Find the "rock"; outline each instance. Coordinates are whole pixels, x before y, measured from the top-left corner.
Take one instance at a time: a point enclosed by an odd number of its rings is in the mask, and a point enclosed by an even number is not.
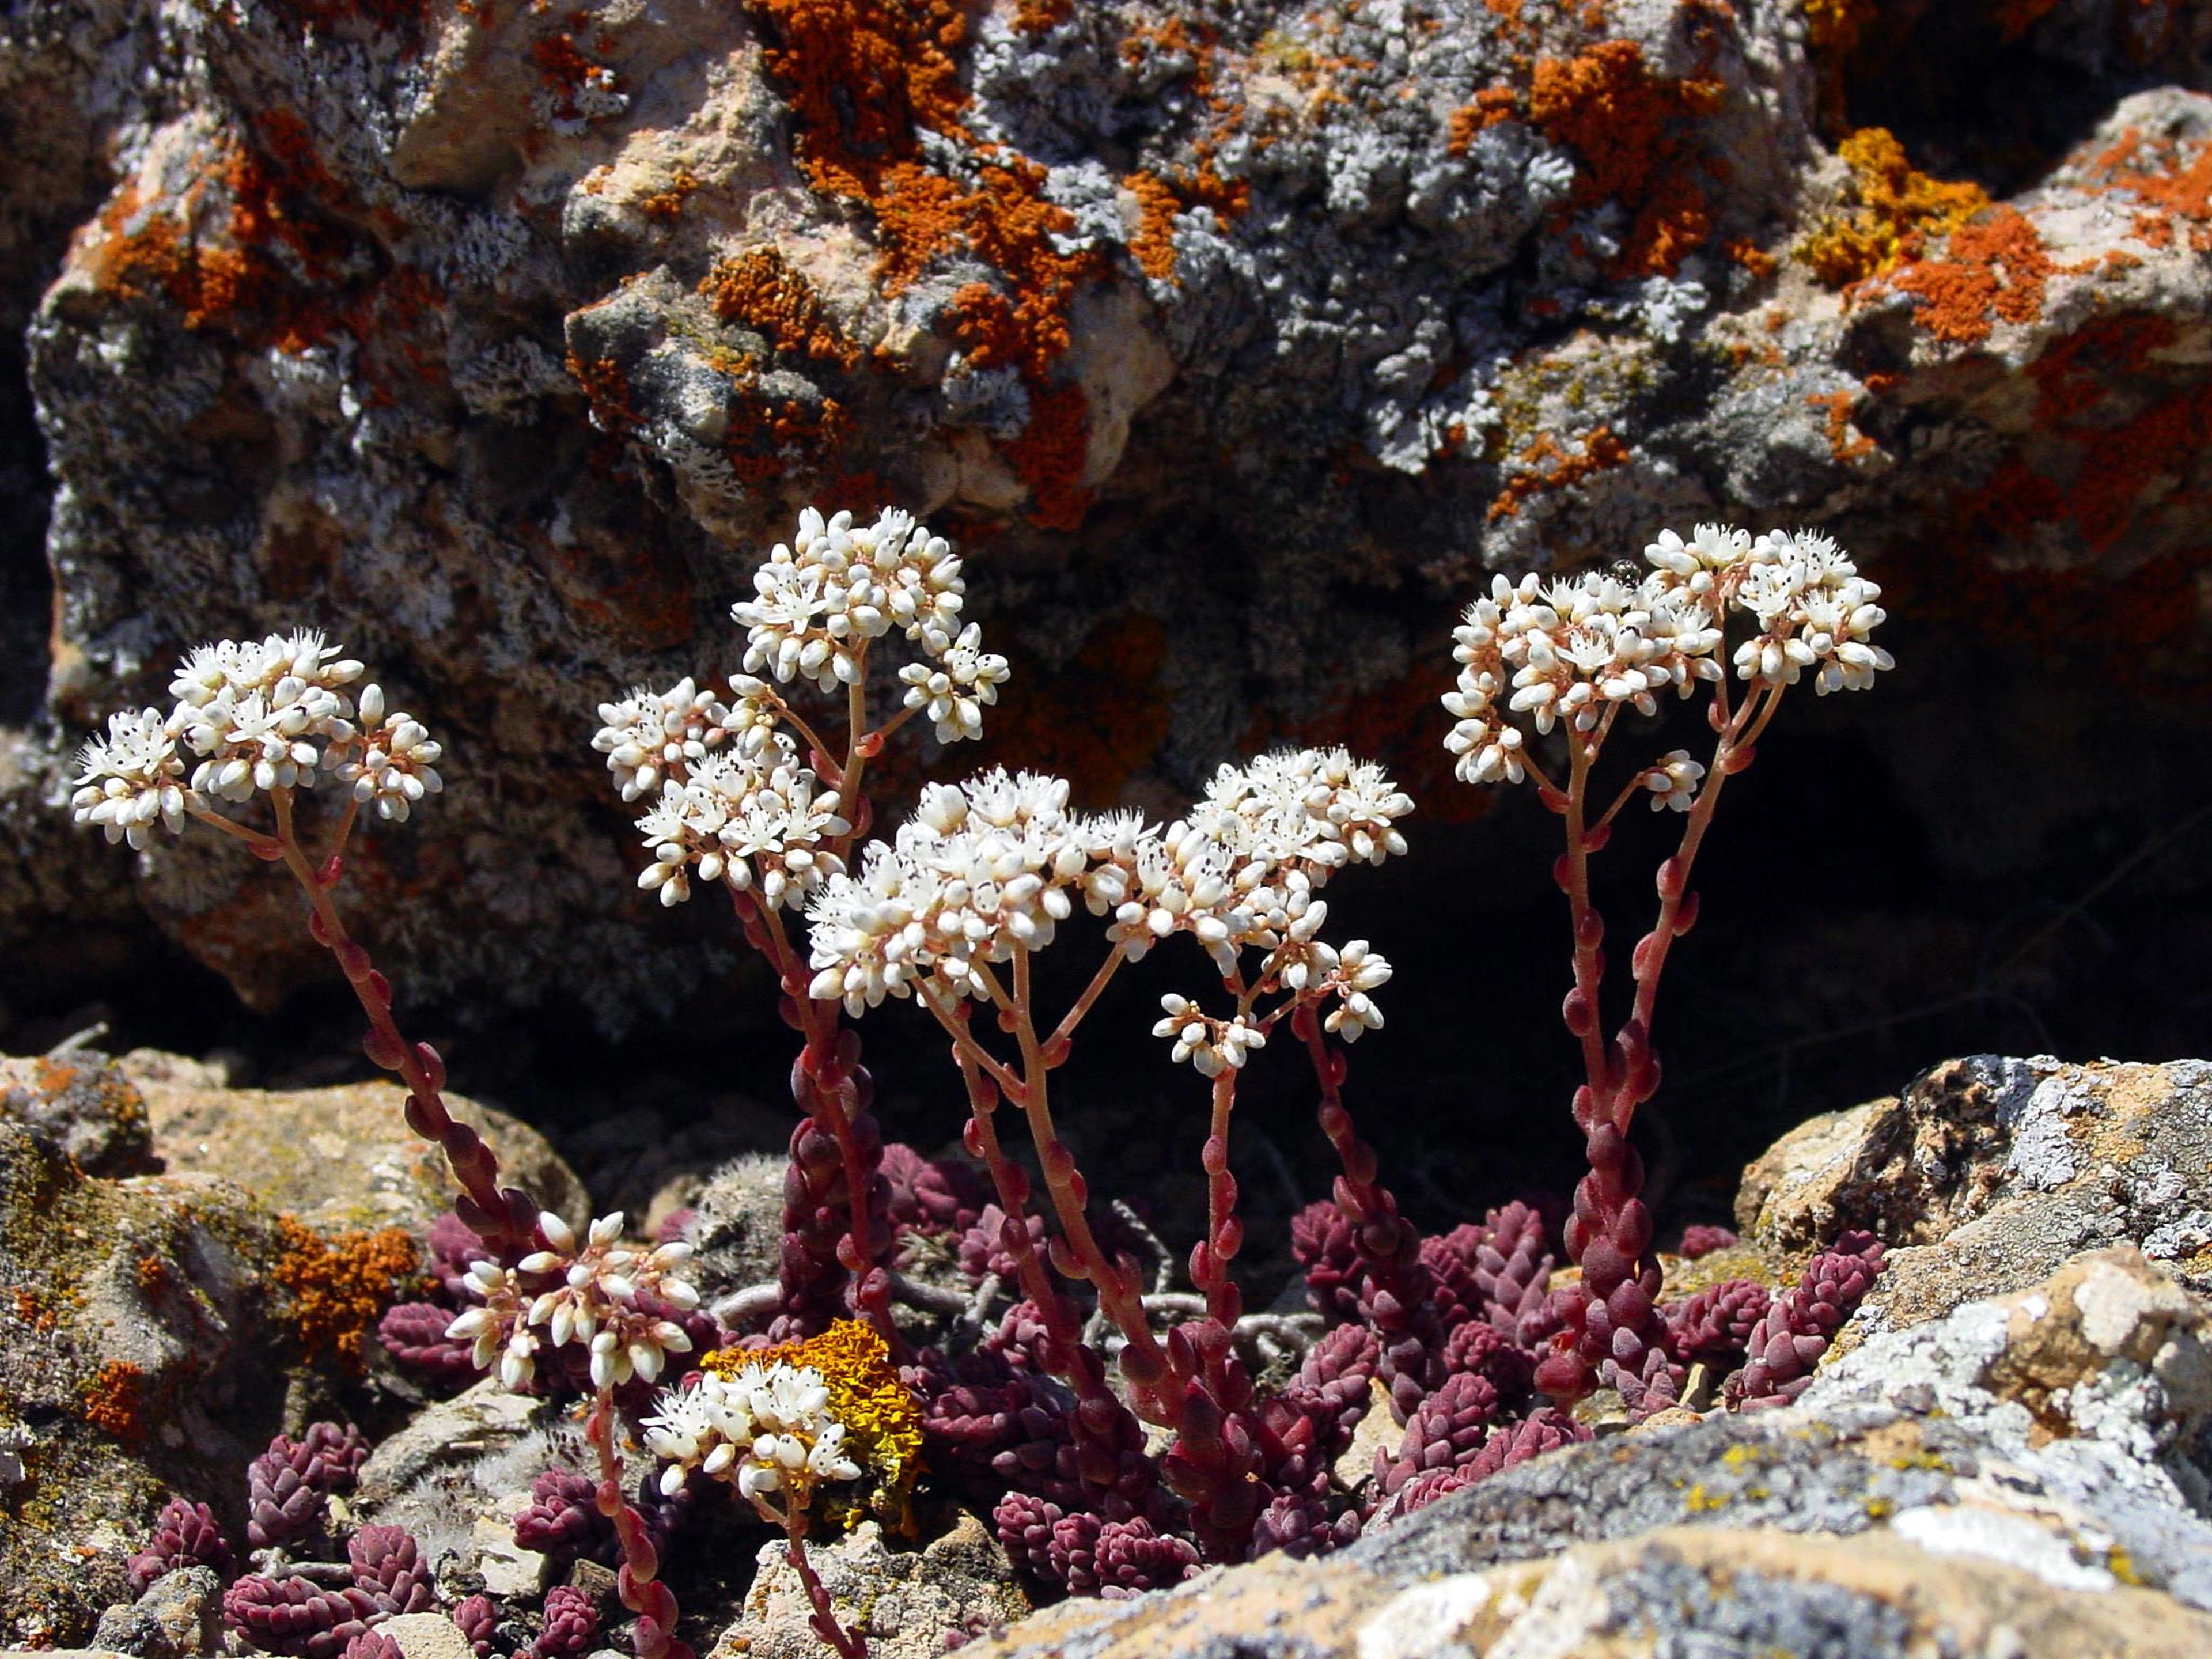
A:
[[[0,325],[42,440],[6,469],[18,539],[46,556],[11,562],[0,789],[0,930],[79,978],[112,966],[141,902],[130,861],[89,853],[54,808],[84,731],[108,710],[159,694],[179,651],[241,626],[314,622],[377,664],[454,748],[454,788],[402,834],[366,836],[351,858],[406,993],[477,1012],[570,996],[614,1025],[709,981],[705,930],[668,929],[635,893],[627,819],[583,744],[593,703],[635,680],[664,684],[733,657],[726,599],[805,499],[867,510],[879,497],[961,530],[977,615],[1018,660],[994,718],[1012,759],[1073,774],[1086,799],[1172,797],[1259,732],[1376,735],[1425,808],[1451,794],[1433,699],[1446,674],[1438,621],[1485,568],[1555,557],[1632,556],[1664,519],[1809,522],[1873,550],[1879,574],[1942,628],[1954,680],[1901,688],[1864,714],[1872,748],[1916,751],[1874,783],[1949,868],[2053,868],[2083,811],[2105,674],[2058,676],[2051,661],[2078,635],[2179,686],[2201,678],[2207,652],[2193,574],[2207,541],[2203,208],[2188,182],[2212,131],[2198,9],[1443,4],[383,6],[303,27],[289,8],[29,0],[0,36],[0,82],[50,114],[17,150],[0,232]],[[330,969],[296,927],[294,897],[236,849],[200,836],[147,851],[143,900],[166,934],[264,1008]],[[1884,211],[1884,173],[1838,122],[1910,64],[1923,122],[1896,156],[1915,190],[1957,213]],[[2064,121],[1959,113],[1998,47],[2078,98]],[[1911,173],[1956,154],[2014,194]],[[2033,704],[2038,717],[1986,723],[1960,708]]]
[[[195,1566],[174,1571],[156,1580],[134,1604],[112,1606],[102,1615],[94,1637],[96,1644],[147,1659],[197,1659],[221,1651],[222,1583],[210,1568]]]
[[[1471,1651],[1502,1659],[1773,1651],[1844,1658],[1942,1652],[2047,1656],[2193,1654],[2212,1638],[2212,1534],[2189,1453],[2201,1443],[2212,1376],[2212,1308],[2136,1251],[2083,1254],[2030,1291],[1866,1340],[1788,1408],[1661,1426],[1553,1453],[1474,1485],[1318,1561],[1264,1561],[1213,1571],[1171,1591],[1117,1604],[1069,1602],[1048,1609],[977,1650],[991,1659],[1027,1659],[1078,1650],[1094,1659],[1237,1653],[1307,1659],[1436,1659]]]
[[[783,1190],[789,1155],[762,1152],[740,1156],[718,1168],[691,1200],[696,1217],[685,1235],[695,1245],[698,1281],[737,1289],[777,1279],[782,1239]]]
[[[2212,1291],[2212,1068],[2191,1060],[2159,1066],[1974,1058],[1934,1067],[1897,1097],[1813,1121],[1785,1137],[1747,1171],[1737,1212],[1750,1241],[1778,1251],[1805,1251],[1850,1228],[1869,1228],[1893,1245],[1886,1271],[1841,1346],[1872,1331],[1935,1319],[1966,1301],[2017,1291],[2036,1283],[2081,1249],[2130,1239],[2194,1289]]]
[[[148,1111],[125,1067],[102,1054],[82,1050],[30,1059],[0,1056],[0,1116],[19,1122],[92,1175],[114,1176],[151,1173],[157,1168]]]
[[[420,1613],[395,1616],[377,1625],[376,1631],[396,1644],[405,1659],[476,1659],[472,1647],[450,1617],[441,1613]]]
[[[314,1284],[362,1292],[364,1316],[373,1316],[374,1283],[321,1277],[333,1264],[316,1235],[284,1221],[240,1188],[210,1176],[175,1175],[107,1181],[89,1177],[45,1139],[0,1118],[0,1429],[15,1476],[0,1488],[0,1636],[36,1644],[82,1639],[103,1607],[125,1599],[125,1559],[147,1535],[154,1514],[171,1492],[211,1501],[235,1524],[245,1465],[281,1425],[286,1395],[283,1370],[307,1357],[308,1345],[346,1335],[333,1321],[346,1304],[301,1297]]]
[[[128,1055],[121,1069],[135,1082],[151,1118],[155,1146],[172,1171],[215,1173],[248,1188],[270,1204],[325,1230],[398,1227],[419,1241],[438,1215],[451,1208],[454,1186],[440,1150],[408,1132],[403,1116],[404,1090],[380,1082],[282,1092],[210,1085],[167,1056]],[[540,1205],[578,1226],[590,1219],[589,1201],[580,1183],[540,1133],[504,1113],[449,1094],[446,1102],[455,1117],[482,1133],[501,1160],[503,1182],[528,1190]]]
[[[962,1511],[951,1528],[918,1549],[886,1540],[876,1521],[866,1520],[845,1537],[809,1540],[807,1559],[830,1594],[841,1622],[864,1638],[878,1659],[938,1659],[952,1643],[967,1641],[1021,1618],[1030,1607],[1005,1552],[982,1521]],[[761,1546],[757,1575],[739,1619],[723,1631],[710,1650],[709,1659],[818,1659],[822,1642],[810,1629],[811,1604],[780,1539]]]
[[[357,1474],[356,1504],[366,1510],[389,1502],[429,1475],[444,1468],[474,1466],[490,1457],[504,1457],[523,1448],[536,1455],[544,1452],[544,1437],[558,1416],[547,1401],[505,1390],[494,1377],[484,1377],[456,1397],[428,1404],[398,1431],[379,1442]]]

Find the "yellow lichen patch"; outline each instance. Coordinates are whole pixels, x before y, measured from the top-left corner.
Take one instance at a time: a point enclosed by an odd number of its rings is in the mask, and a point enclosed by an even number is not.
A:
[[[1885,129],[1869,126],[1844,137],[1838,152],[1850,171],[1850,202],[1842,211],[1826,216],[1795,251],[1823,283],[1838,289],[1886,274],[1903,262],[1920,258],[1929,239],[1955,232],[1991,204],[1984,190],[1971,181],[1941,181],[1912,168],[1901,144]]]
[[[830,1394],[829,1415],[846,1430],[846,1445],[871,1481],[866,1508],[886,1524],[903,1532],[912,1532],[911,1492],[921,1468],[922,1437],[919,1402],[899,1378],[883,1339],[860,1321],[839,1320],[815,1337],[756,1350],[737,1348],[716,1350],[702,1358],[702,1370],[725,1378],[733,1378],[749,1368],[781,1363],[817,1370]],[[857,1510],[831,1517],[848,1524],[860,1517]]]
[[[309,1360],[334,1359],[347,1373],[358,1375],[363,1367],[363,1339],[369,1326],[400,1294],[419,1267],[416,1246],[405,1231],[392,1227],[376,1231],[347,1231],[329,1239],[289,1215],[277,1218],[282,1250],[270,1273],[281,1295],[283,1314],[296,1331],[301,1347]]]
[[[774,248],[757,248],[718,262],[700,283],[698,292],[710,301],[718,318],[758,331],[775,349],[833,363],[849,371],[859,365],[862,351],[832,320],[814,286]]]

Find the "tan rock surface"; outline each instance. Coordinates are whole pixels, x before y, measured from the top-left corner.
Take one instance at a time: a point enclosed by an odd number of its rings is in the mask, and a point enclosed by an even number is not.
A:
[[[403,1119],[404,1090],[383,1081],[301,1091],[266,1091],[224,1087],[193,1062],[147,1050],[125,1056],[122,1066],[145,1099],[158,1154],[172,1172],[220,1174],[277,1208],[325,1230],[400,1227],[419,1238],[437,1215],[451,1207],[453,1186],[440,1151],[410,1133]],[[580,1182],[539,1133],[504,1113],[449,1094],[446,1102],[455,1117],[481,1133],[501,1158],[504,1181],[530,1192],[538,1203],[577,1225],[588,1220],[588,1200]]]

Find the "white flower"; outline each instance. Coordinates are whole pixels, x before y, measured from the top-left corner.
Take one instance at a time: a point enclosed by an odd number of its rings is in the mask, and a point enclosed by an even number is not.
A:
[[[629,802],[655,793],[664,777],[680,779],[726,741],[736,737],[741,752],[757,757],[776,722],[775,712],[760,695],[765,689],[760,682],[739,676],[733,703],[726,704],[709,690],[700,690],[688,676],[664,693],[635,686],[622,701],[600,704],[598,711],[604,724],[592,738],[592,747],[605,756],[623,800]]]
[[[471,1341],[474,1364],[489,1370],[495,1358],[503,1387],[519,1389],[530,1381],[540,1348],[579,1346],[586,1351],[594,1387],[617,1388],[635,1376],[657,1381],[671,1354],[690,1353],[695,1345],[684,1329],[661,1310],[688,1313],[700,1305],[697,1290],[678,1275],[692,1247],[678,1242],[642,1252],[620,1245],[623,1216],[618,1212],[593,1221],[580,1250],[567,1224],[549,1212],[539,1217],[538,1229],[550,1248],[527,1255],[511,1269],[487,1261],[472,1263],[465,1281],[482,1304],[463,1313],[447,1328],[447,1337]]]
[[[814,998],[842,998],[854,1014],[889,996],[910,996],[917,981],[928,976],[956,998],[975,994],[976,967],[1010,960],[1016,948],[1037,949],[1049,944],[1073,907],[1071,891],[1089,869],[1100,837],[1089,822],[1066,811],[1066,782],[1049,776],[994,769],[958,786],[931,785],[891,844],[871,843],[857,876],[836,872],[809,904]]]
[[[1242,1068],[1250,1051],[1265,1047],[1267,1039],[1263,1026],[1241,1014],[1225,1021],[1205,1015],[1191,1000],[1174,993],[1161,998],[1164,1018],[1153,1026],[1153,1035],[1173,1040],[1172,1060],[1178,1064],[1188,1060],[1200,1073],[1209,1078],[1219,1076],[1224,1070]]]
[[[430,739],[426,727],[403,711],[386,712],[382,688],[373,684],[362,690],[356,712],[359,727],[336,728],[324,763],[342,783],[349,784],[356,803],[374,805],[380,816],[390,821],[405,822],[416,803],[442,790],[442,780],[434,765],[442,757],[442,745]]]
[[[71,804],[76,823],[100,826],[110,843],[126,840],[133,848],[143,848],[151,826],[159,822],[173,835],[181,831],[187,806],[198,805],[196,793],[185,787],[185,768],[173,737],[157,710],[149,708],[110,715],[106,737],[88,741],[82,749]]]
[[[656,1413],[643,1419],[647,1444],[668,1466],[661,1474],[662,1490],[673,1496],[694,1469],[731,1485],[767,1514],[782,1518],[768,1495],[779,1493],[793,1508],[804,1508],[817,1484],[856,1480],[862,1471],[847,1448],[847,1428],[830,1414],[830,1391],[819,1370],[778,1362],[749,1364],[734,1376],[703,1373],[688,1393],[665,1389],[656,1400]]]
[[[1688,697],[1699,682],[1723,678],[1723,617],[1732,611],[1753,617],[1759,632],[1736,646],[1732,657],[1740,677],[1784,686],[1812,670],[1817,691],[1865,689],[1893,660],[1868,637],[1883,618],[1879,590],[1826,536],[1771,531],[1755,540],[1743,529],[1701,523],[1688,541],[1668,529],[1644,549],[1650,571],[1632,586],[1608,572],[1591,572],[1567,580],[1493,577],[1489,594],[1469,605],[1454,637],[1458,681],[1442,702],[1456,722],[1444,741],[1458,776],[1472,783],[1521,782],[1527,774],[1525,725],[1545,735],[1562,719],[1577,732],[1588,732],[1622,704],[1648,716],[1666,689]]]
[[[1006,657],[981,651],[981,628],[971,622],[938,655],[934,663],[914,663],[901,667],[900,678],[908,687],[903,697],[905,707],[922,710],[933,723],[938,738],[944,743],[981,737],[982,708],[996,702],[999,686],[1010,677]]]
[[[1670,751],[1642,778],[1644,787],[1651,793],[1650,807],[1655,811],[1669,809],[1682,812],[1689,811],[1706,769],[1703,764],[1692,758],[1686,750],[1678,749]]]
[[[817,775],[792,758],[787,740],[779,734],[767,752],[777,763],[767,769],[739,755],[715,754],[699,761],[684,779],[664,778],[659,798],[636,824],[653,858],[639,877],[639,885],[671,906],[689,897],[691,871],[708,881],[722,880],[736,891],[758,890],[769,905],[794,905],[844,866],[822,842],[850,832],[836,791],[819,793]]]
[[[872,526],[855,528],[848,512],[827,520],[811,507],[803,510],[793,544],[778,544],[754,574],[755,598],[734,605],[732,617],[749,631],[744,665],[749,672],[766,672],[781,682],[805,677],[826,693],[857,682],[867,643],[897,627],[933,656],[942,657],[952,647],[964,596],[961,563],[941,538],[933,537],[902,510],[885,508]]]

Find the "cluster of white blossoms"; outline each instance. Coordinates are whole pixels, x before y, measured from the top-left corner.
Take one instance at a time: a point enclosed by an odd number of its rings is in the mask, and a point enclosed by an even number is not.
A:
[[[1368,994],[1389,978],[1389,964],[1358,941],[1339,953],[1317,938],[1328,908],[1316,892],[1334,872],[1352,862],[1378,863],[1406,848],[1395,823],[1413,805],[1377,768],[1338,749],[1292,751],[1222,769],[1189,817],[1158,829],[1133,813],[1071,814],[1065,781],[994,769],[957,787],[933,786],[891,842],[869,845],[856,872],[831,874],[811,902],[812,996],[842,1000],[853,1013],[927,985],[955,999],[987,996],[991,981],[981,969],[1050,942],[1079,896],[1091,914],[1108,919],[1107,937],[1131,960],[1179,932],[1197,939],[1227,978],[1247,950],[1268,953],[1256,981],[1334,1003],[1330,1027],[1353,1035],[1382,1022]],[[1264,1031],[1249,1022],[1212,1022],[1186,1004],[1157,1029],[1176,1042],[1176,1057],[1218,1072],[1264,1042]]]
[[[1073,910],[1071,890],[1091,867],[1101,841],[1099,823],[1066,810],[1068,785],[1063,780],[995,769],[957,786],[931,784],[891,843],[870,843],[857,873],[833,873],[811,902],[812,997],[842,1000],[854,1015],[890,996],[908,997],[927,979],[957,998],[985,994],[978,966],[1010,960],[1015,947],[1042,948]]]
[[[1177,994],[1170,993],[1161,998],[1164,1017],[1153,1026],[1153,1036],[1173,1041],[1171,1057],[1176,1063],[1188,1061],[1202,1075],[1212,1079],[1226,1070],[1241,1069],[1250,1052],[1267,1046],[1265,1025],[1241,1013],[1224,1020],[1206,1015],[1196,1004]]]
[[[739,1495],[764,1509],[775,1509],[770,1494],[782,1494],[785,1503],[803,1510],[815,1485],[855,1480],[862,1472],[847,1447],[845,1425],[830,1416],[830,1392],[820,1370],[780,1362],[749,1365],[731,1377],[707,1371],[689,1391],[664,1390],[657,1399],[657,1414],[643,1420],[647,1444],[668,1466],[660,1476],[663,1492],[673,1496],[694,1469],[735,1486]]]
[[[1893,659],[1868,639],[1884,617],[1877,585],[1867,580],[1828,537],[1771,531],[1755,539],[1741,529],[1701,524],[1688,542],[1668,530],[1644,550],[1650,569],[1633,585],[1606,571],[1545,581],[1532,574],[1514,581],[1494,576],[1490,593],[1471,604],[1455,635],[1458,684],[1442,701],[1457,722],[1445,742],[1462,780],[1476,783],[1522,781],[1527,735],[1519,720],[1546,734],[1562,719],[1576,732],[1590,732],[1609,709],[1623,704],[1650,715],[1666,690],[1687,697],[1699,684],[1723,678],[1724,620],[1731,611],[1751,616],[1759,630],[1733,653],[1738,677],[1759,684],[1791,685],[1809,668],[1818,693],[1867,688]],[[1697,777],[1675,770],[1655,804],[1686,806]]]
[[[845,865],[832,844],[852,833],[847,803],[801,757],[779,693],[750,672],[732,676],[726,696],[686,678],[664,692],[636,686],[623,699],[601,705],[593,748],[603,754],[623,800],[650,802],[636,823],[650,855],[637,883],[671,907],[690,897],[693,878],[757,894],[769,905],[798,907]],[[826,692],[862,679],[868,642],[900,629],[924,658],[901,669],[905,705],[928,715],[941,742],[980,736],[982,714],[1009,676],[1006,659],[981,650],[980,627],[959,623],[965,582],[947,544],[895,508],[860,528],[843,512],[830,519],[805,509],[793,544],[779,544],[755,574],[755,598],[733,605],[732,617],[748,629],[744,665],[786,683],[803,678]]]
[[[620,1244],[624,1217],[618,1212],[592,1221],[580,1249],[572,1228],[548,1212],[538,1217],[538,1229],[551,1248],[526,1255],[509,1269],[487,1260],[474,1262],[465,1277],[482,1304],[461,1314],[446,1330],[448,1339],[471,1342],[473,1363],[481,1370],[495,1368],[503,1387],[519,1390],[532,1378],[540,1351],[577,1344],[588,1349],[591,1381],[599,1388],[619,1387],[635,1376],[653,1382],[664,1370],[667,1354],[690,1352],[693,1344],[683,1328],[640,1299],[649,1297],[666,1309],[686,1313],[700,1305],[697,1290],[676,1274],[691,1254],[691,1247],[679,1241],[641,1252]]]
[[[768,744],[779,719],[761,681],[740,675],[734,680],[729,702],[685,678],[665,693],[635,686],[624,699],[599,705],[603,726],[592,739],[593,749],[605,755],[622,799],[626,804],[656,793],[665,778],[680,779],[728,742],[740,757],[757,757]]]
[[[999,686],[1009,678],[1009,665],[1003,656],[981,651],[980,626],[970,622],[943,650],[932,653],[932,660],[906,665],[899,672],[906,688],[904,706],[923,712],[932,722],[940,743],[981,737],[982,708],[996,702]]]
[[[258,793],[312,787],[323,777],[333,778],[387,820],[405,821],[416,803],[443,788],[436,766],[443,752],[422,724],[403,711],[389,709],[380,686],[349,690],[365,671],[313,629],[247,641],[222,641],[198,647],[179,667],[169,689],[177,700],[167,715],[152,708],[111,715],[106,735],[83,746],[71,803],[77,823],[100,826],[109,839],[143,848],[155,823],[178,833],[189,813],[207,811],[210,799],[242,804]]]
[[[754,574],[755,598],[733,605],[732,617],[749,631],[744,665],[748,672],[767,672],[781,684],[803,677],[827,693],[860,680],[866,645],[896,627],[933,659],[943,659],[957,645],[964,594],[962,564],[942,538],[933,536],[904,511],[886,507],[872,526],[856,527],[849,512],[826,520],[811,507],[803,511],[793,544],[778,544]],[[1003,659],[995,659],[998,680],[1005,678]]]

